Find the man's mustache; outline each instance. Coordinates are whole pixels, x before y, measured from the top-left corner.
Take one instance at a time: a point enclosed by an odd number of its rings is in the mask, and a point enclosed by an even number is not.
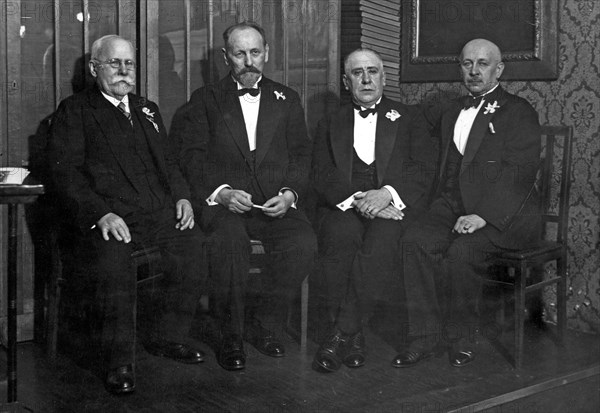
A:
[[[240,71],[240,75],[242,75],[248,73],[252,73],[261,74],[262,72],[258,69],[254,67],[247,67],[249,68],[245,68]]]
[[[113,83],[115,84],[124,83],[129,86],[133,87],[137,84],[135,83],[137,82],[124,79],[122,79],[115,82]]]

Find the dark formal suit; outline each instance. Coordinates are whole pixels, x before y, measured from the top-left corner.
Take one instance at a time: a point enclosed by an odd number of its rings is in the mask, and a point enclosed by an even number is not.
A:
[[[170,153],[165,130],[157,105],[131,93],[128,97],[132,123],[95,88],[66,98],[60,105],[53,120],[49,148],[50,170],[64,204],[77,231],[68,235],[78,238],[75,251],[78,257],[79,269],[64,286],[67,293],[78,294],[83,285],[93,285],[92,305],[100,315],[102,322],[102,342],[110,368],[131,364],[134,360],[136,293],[136,275],[132,271],[130,255],[135,248],[153,245],[162,247],[172,281],[157,303],[149,304],[151,317],[144,318],[143,341],[170,335],[185,334],[184,319],[181,323],[182,331],[167,333],[160,321],[167,304],[178,314],[193,312],[199,287],[198,251],[201,247],[201,232],[197,230],[180,231],[176,229],[175,204],[178,199],[190,199],[190,193],[176,161]],[[106,242],[95,225],[100,218],[111,212],[121,217],[129,228],[132,241],[127,244],[116,240],[112,236]]]
[[[499,86],[487,96],[475,118],[462,156],[454,143],[454,128],[462,108],[460,101],[454,101],[446,107],[427,112],[430,120],[438,126],[442,149],[440,173],[435,196],[429,211],[408,229],[402,241],[403,257],[403,273],[409,309],[409,331],[411,335],[423,334],[452,341],[471,334],[477,326],[474,309],[481,287],[480,282],[487,269],[486,258],[498,250],[520,248],[539,236],[538,197],[532,188],[540,154],[540,131],[536,112],[526,100],[508,93]],[[451,231],[458,217],[475,213],[488,223],[482,228],[470,234],[458,234]]]
[[[290,188],[297,194],[299,207],[304,202],[310,166],[311,147],[298,94],[288,87],[263,77],[260,83],[261,94],[256,131],[256,150],[250,151],[246,127],[235,81],[229,75],[217,83],[194,91],[189,102],[182,110],[178,123],[173,123],[172,136],[181,146],[181,165],[191,186],[193,200],[201,216],[202,228],[211,234],[211,276],[215,297],[213,310],[223,333],[239,335],[243,333],[244,318],[252,318],[256,309],[254,305],[265,303],[247,302],[246,297],[250,238],[258,238],[263,242],[270,257],[273,281],[270,289],[276,293],[277,299],[270,312],[281,318],[285,315],[286,301],[311,269],[316,248],[316,240],[306,215],[301,209],[290,208],[282,219],[271,218],[254,208],[245,214],[234,214],[222,205],[208,205],[206,200],[220,185],[227,184],[232,188],[250,193],[254,204],[261,205],[284,188]]]
[[[319,252],[320,272],[325,281],[330,318],[335,318],[339,307],[348,290],[349,280],[353,279],[348,297],[351,306],[356,312],[360,300],[367,313],[377,299],[392,304],[398,304],[402,293],[397,272],[397,243],[407,225],[427,207],[435,174],[436,148],[432,145],[425,120],[417,107],[404,105],[383,97],[379,103],[375,135],[375,161],[367,166],[357,155],[354,149],[354,135],[355,113],[352,105],[346,105],[322,120],[318,126],[314,155],[314,186],[318,195],[319,209]],[[364,191],[381,188],[386,185],[393,187],[406,205],[405,218],[399,221],[379,218],[371,219],[363,218],[355,209],[341,210],[335,206],[357,191]],[[347,333],[353,333],[358,327],[358,314],[349,315],[346,307],[338,321],[339,327]]]

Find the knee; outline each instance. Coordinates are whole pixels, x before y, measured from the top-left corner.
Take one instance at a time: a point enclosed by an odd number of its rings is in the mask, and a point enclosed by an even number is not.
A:
[[[95,256],[95,260],[101,265],[105,265],[107,264],[111,266],[124,265],[129,265],[131,260],[131,255],[134,249],[131,243],[126,243],[122,241],[118,241],[111,236],[108,241],[100,238],[100,239],[93,243],[93,255]]]
[[[347,212],[336,211],[328,214],[326,218],[321,224],[319,230],[319,239],[320,243],[325,245],[330,244],[350,246],[353,245],[360,244],[362,240],[363,226],[361,222],[355,216],[351,211]]]

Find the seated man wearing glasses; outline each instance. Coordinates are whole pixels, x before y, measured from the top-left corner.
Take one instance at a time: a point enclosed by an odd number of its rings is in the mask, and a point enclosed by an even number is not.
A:
[[[92,309],[101,321],[100,336],[100,356],[107,390],[116,394],[131,393],[135,386],[134,366],[135,356],[136,275],[132,268],[131,252],[147,246],[160,246],[166,276],[155,299],[146,304],[148,309],[140,329],[140,340],[149,353],[187,363],[203,362],[204,354],[182,343],[189,328],[182,318],[191,320],[198,298],[199,264],[197,260],[202,234],[195,225],[189,190],[168,147],[166,131],[156,104],[131,93],[135,87],[135,48],[129,41],[114,34],[97,39],[92,46],[89,69],[96,82],[95,88],[70,96],[62,102],[53,120],[49,145],[49,157],[52,177],[68,212],[76,236],[76,270],[66,275],[65,292]],[[93,286],[91,297],[83,297],[78,293],[80,286]],[[176,322],[165,323],[168,314]]]

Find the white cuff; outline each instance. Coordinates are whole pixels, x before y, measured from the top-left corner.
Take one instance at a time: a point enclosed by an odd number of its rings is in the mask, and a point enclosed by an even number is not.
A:
[[[282,187],[277,195],[282,196],[285,191],[288,190],[292,192],[295,198],[295,199],[291,206],[292,208],[297,209],[298,194],[292,189],[288,187]]]
[[[390,193],[392,197],[392,201],[391,204],[400,210],[402,210],[407,207],[406,206],[401,199],[399,195],[395,189],[391,186],[390,185],[386,185],[382,187],[386,189],[390,192]]]
[[[354,208],[352,204],[355,199],[356,195],[361,193],[361,191],[357,191],[349,197],[340,203],[336,205],[340,210],[345,211],[351,208]]]
[[[228,184],[225,184],[221,185],[216,189],[211,194],[205,201],[209,206],[213,206],[218,205],[218,203],[214,201],[216,197],[221,190],[225,188],[231,189],[231,188]]]

